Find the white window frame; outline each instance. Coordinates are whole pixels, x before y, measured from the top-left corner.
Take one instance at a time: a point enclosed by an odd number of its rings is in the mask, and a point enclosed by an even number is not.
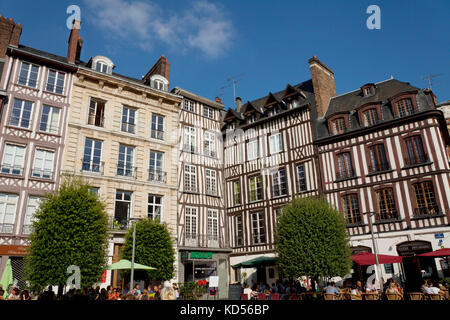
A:
[[[302,164],[297,164],[296,168],[297,170],[298,186],[299,192],[303,192],[308,190],[308,187],[306,173],[306,167],[304,163],[300,163]],[[303,178],[300,177],[300,167],[302,167],[303,173]],[[304,180],[304,189],[301,188],[301,181]]]
[[[1,166],[1,172],[3,173],[17,175],[22,175],[23,173],[25,162],[26,146],[14,144],[6,143],[4,148],[2,161]],[[11,157],[11,163],[6,162],[7,152],[11,147],[12,151],[7,154]],[[22,154],[18,154],[18,149],[23,150]],[[21,171],[18,173],[13,172],[18,169]],[[8,171],[6,172],[6,168]],[[19,159],[19,161],[16,160]]]
[[[28,235],[30,234],[32,230],[32,226],[35,219],[34,218],[35,214],[38,209],[40,205],[40,200],[41,202],[42,198],[37,196],[29,196],[27,200],[27,204],[26,211],[22,228],[22,234],[24,235]]]
[[[48,72],[47,76],[47,80],[45,88],[45,91],[63,95],[64,93],[65,86],[66,80],[66,73],[64,72],[52,69],[49,69]],[[51,72],[55,73],[54,83],[52,84],[49,83],[50,76]],[[62,86],[58,85],[60,75],[63,75],[63,81]],[[61,87],[61,92],[58,91],[57,88]],[[51,87],[53,88],[49,89],[49,85],[53,86]]]
[[[281,133],[276,133],[269,136],[269,142],[270,154],[273,154],[280,153],[282,150],[283,152],[282,137]]]
[[[247,142],[247,160],[250,161],[257,159],[259,156],[259,139],[254,139],[252,140]]]
[[[32,171],[32,177],[46,179],[52,179],[53,177],[53,169],[54,165],[55,151],[53,150],[49,150],[37,148],[35,152]],[[40,167],[37,167],[37,161],[39,160],[43,161],[42,162]],[[41,152],[42,154],[42,159],[39,159],[38,156]],[[49,163],[50,161],[50,165],[46,165]]]
[[[41,132],[45,132],[53,134],[57,134],[59,133],[61,114],[62,111],[61,108],[56,107],[48,105],[43,105],[40,122],[39,129]],[[44,109],[49,107],[49,111],[47,115],[47,121],[45,122],[43,121],[44,115]],[[44,125],[46,126],[43,130],[42,126]]]
[[[195,102],[191,100],[185,98],[183,104],[183,109],[190,112],[195,112]]]
[[[93,172],[97,172],[101,173],[102,171],[103,148],[103,141],[92,138],[86,137],[83,152],[82,165],[82,169],[84,165],[84,159],[86,155],[85,153],[87,140],[88,140],[92,141],[91,148],[91,154],[87,155],[89,156],[89,170],[83,170],[86,171]],[[98,164],[99,168],[98,172],[90,169],[92,169],[94,154],[95,147],[95,142],[100,142],[100,159]]]
[[[35,64],[23,61],[22,61],[18,76],[18,84],[23,85],[34,88],[37,88],[39,83],[40,68],[41,67]],[[32,67],[33,66],[37,67],[37,73],[35,81],[36,81],[36,85],[34,86],[30,85],[30,78]],[[27,72],[25,83],[20,83],[21,81],[21,75],[24,64],[30,65],[29,66],[29,68]]]
[[[214,108],[206,106],[203,106],[203,115],[207,118],[211,119],[215,119],[215,112]]]
[[[0,233],[8,234],[12,234],[14,230],[14,227],[17,214],[17,209],[19,197],[19,194],[0,193]],[[12,206],[14,210],[9,210],[10,214],[7,214],[8,211]],[[6,221],[7,216],[11,217]],[[12,215],[11,212],[12,211]]]
[[[91,97],[89,102],[88,115],[88,124],[91,125],[99,127],[105,127],[105,123],[106,105],[106,101],[99,99]],[[100,113],[100,124],[96,126],[96,120],[98,109],[98,103],[103,103],[103,112]],[[92,119],[94,120],[90,124],[91,120],[91,105],[94,101],[95,105],[93,109],[94,110]]]
[[[187,152],[195,153],[196,151],[196,128],[191,126],[184,126],[184,139],[183,150]]]
[[[249,201],[252,202],[261,201],[263,198],[263,180],[261,175],[256,175],[248,178],[249,197]],[[251,193],[252,195],[251,182],[253,179],[254,181],[255,188],[254,191],[255,199],[252,200]],[[258,178],[260,178],[261,182],[261,184],[260,188],[258,188]],[[258,194],[260,193],[261,197],[258,197]],[[260,192],[258,192],[258,190],[260,190]]]
[[[216,136],[214,132],[210,131],[205,131],[204,136],[205,155],[212,157],[216,157],[216,151],[215,140]]]
[[[188,192],[197,192],[197,167],[194,165],[185,164],[184,167],[184,190]]]
[[[196,207],[187,207],[189,206],[185,207],[185,239],[193,240],[197,240],[198,230],[198,208]]]
[[[213,169],[211,169],[205,168],[205,181],[206,193],[210,195],[217,195],[217,171]]]
[[[33,102],[25,100],[15,98],[12,107],[11,115],[10,119],[9,124],[13,126],[22,128],[29,129],[31,125],[32,120],[33,106]],[[26,102],[30,104],[29,118],[25,120],[28,121],[28,126],[22,126],[22,122],[24,121],[24,112]],[[14,115],[14,110],[17,109],[16,104],[17,101],[20,101],[20,114],[17,121],[17,125],[12,123]]]
[[[147,213],[148,218],[149,218],[153,220],[158,220],[162,222],[164,217],[163,213],[164,205],[164,196],[160,195],[152,194],[148,194]],[[158,217],[155,213],[158,207],[159,209],[159,219]],[[151,206],[153,209],[153,213],[148,212]],[[156,203],[156,202],[157,197],[158,198],[160,199],[160,204]],[[150,201],[149,197],[153,197],[153,202]]]
[[[219,222],[219,214],[217,209],[208,209],[207,212],[207,236],[209,241],[218,241],[219,237],[219,225],[218,220]]]
[[[243,219],[244,221],[242,214],[236,216],[236,246],[243,246],[244,242],[244,238]]]
[[[152,113],[151,118],[151,138],[160,140],[164,140],[164,135],[165,117],[159,114]]]
[[[122,110],[121,127],[121,131],[124,132],[135,134],[136,132],[136,120],[137,110],[134,108],[127,106],[123,105]],[[133,121],[134,122],[130,122],[131,114],[133,112],[134,112],[134,116],[132,117]],[[125,122],[123,121],[126,120]]]
[[[251,224],[252,234],[252,240],[253,244],[263,244],[267,242],[265,231],[266,231],[264,218],[262,213],[260,212],[254,212],[252,213],[251,214],[251,220],[252,226]],[[257,215],[257,219],[255,219],[255,215]],[[256,221],[256,225],[255,227],[255,223]]]
[[[133,146],[126,145],[122,144],[119,144],[117,166],[117,175],[119,176],[130,177],[135,177],[135,149],[137,149]],[[120,157],[122,154],[123,156],[123,166],[119,167]],[[123,170],[122,174],[119,174],[119,169]],[[121,152],[121,149],[123,149],[123,152]]]
[[[285,168],[281,168],[272,174],[272,187],[273,197],[278,197],[285,196],[288,194],[287,177],[287,172]],[[282,193],[282,187],[283,183],[281,175],[282,170],[283,172],[284,170],[284,177],[285,193]],[[276,191],[278,191],[278,194],[276,194]]]

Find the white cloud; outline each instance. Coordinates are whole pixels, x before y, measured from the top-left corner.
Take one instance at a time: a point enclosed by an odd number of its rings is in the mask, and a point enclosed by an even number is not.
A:
[[[107,36],[113,39],[119,39],[138,46],[145,50],[152,50],[156,42],[163,42],[169,49],[186,54],[189,50],[198,50],[210,58],[217,58],[230,48],[233,31],[232,23],[225,15],[222,5],[203,0],[192,2],[186,7],[170,12],[152,2],[145,2],[137,0],[85,0],[89,19],[99,28],[107,32]]]

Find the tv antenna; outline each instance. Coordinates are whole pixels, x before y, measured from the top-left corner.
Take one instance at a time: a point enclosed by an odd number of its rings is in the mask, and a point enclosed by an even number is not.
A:
[[[432,90],[432,79],[436,78],[443,75],[443,73],[434,75],[428,74],[427,76],[423,76],[420,78],[424,81],[427,81],[428,83],[428,89],[431,90]]]
[[[238,81],[242,79],[244,74],[239,74],[239,75],[231,77],[228,80],[227,78],[227,82],[229,82],[231,81],[233,85],[233,91],[234,101],[236,101],[236,85]]]
[[[218,95],[218,96],[222,101],[223,99],[223,93],[224,95],[223,90],[224,89],[231,86],[231,84],[229,84],[224,86],[223,86],[219,88],[220,92]]]

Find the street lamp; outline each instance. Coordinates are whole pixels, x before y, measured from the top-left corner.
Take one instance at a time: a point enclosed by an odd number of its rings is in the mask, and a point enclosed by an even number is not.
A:
[[[131,271],[131,272],[130,291],[132,292],[134,285],[134,267],[135,251],[135,247],[136,229],[136,221],[140,219],[129,219],[132,221],[133,225],[133,241],[132,252]]]
[[[378,257],[378,251],[376,243],[374,236],[373,228],[371,220],[372,216],[373,216],[377,213],[373,212],[368,212],[367,214],[368,218],[369,228],[370,228],[373,245],[375,258],[376,263],[375,274],[377,280],[379,284],[381,292],[383,289],[383,285],[380,278],[381,273],[380,272],[380,267]]]

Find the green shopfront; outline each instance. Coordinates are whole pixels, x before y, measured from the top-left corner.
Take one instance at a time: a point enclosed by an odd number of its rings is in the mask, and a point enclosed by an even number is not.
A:
[[[203,251],[189,250],[181,250],[179,253],[179,271],[178,278],[180,283],[185,282],[196,282],[199,280],[207,280],[208,282],[210,276],[218,276],[219,278],[218,299],[226,299],[228,295],[228,286],[229,282],[228,277],[228,253],[224,252]]]

